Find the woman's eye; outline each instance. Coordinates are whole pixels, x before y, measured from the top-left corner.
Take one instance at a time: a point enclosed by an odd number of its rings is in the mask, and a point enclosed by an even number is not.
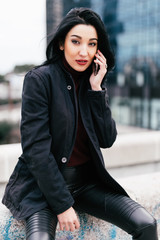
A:
[[[92,46],[96,46],[98,44],[94,43],[90,43],[89,45]]]
[[[75,44],[79,44],[79,41],[76,40],[72,40],[72,43]]]

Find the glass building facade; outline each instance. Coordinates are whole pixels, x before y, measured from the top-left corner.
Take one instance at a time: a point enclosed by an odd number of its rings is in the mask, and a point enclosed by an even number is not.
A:
[[[116,121],[121,124],[136,126],[158,130],[160,130],[160,19],[159,15],[160,11],[160,0],[136,0],[132,1],[124,0],[63,0],[59,1],[53,0],[47,0],[53,3],[60,2],[62,6],[61,11],[61,17],[67,13],[72,7],[87,7],[91,8],[99,14],[104,21],[115,56],[116,60],[114,71],[108,74],[108,88],[110,99],[110,105],[112,109],[113,115]]]
[[[160,9],[160,0],[136,0],[132,1],[132,5],[128,0],[119,0],[117,8],[117,18],[122,26],[122,31],[117,36],[116,67],[117,65],[116,82],[117,86],[114,87],[114,96],[112,99],[112,106],[116,115],[117,120],[121,123],[148,128],[159,130],[160,128],[160,57],[160,19],[159,15]],[[118,88],[118,94],[116,94],[115,88]]]

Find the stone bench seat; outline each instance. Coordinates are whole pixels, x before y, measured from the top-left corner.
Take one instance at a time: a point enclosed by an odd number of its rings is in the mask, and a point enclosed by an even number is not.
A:
[[[160,236],[160,176],[160,172],[157,173],[149,174],[119,179],[118,181],[127,191],[132,198],[137,201],[141,204],[157,219],[159,236]],[[131,240],[132,238],[122,230],[112,224],[108,223],[104,221],[84,213],[78,213],[81,225],[80,229],[74,232],[60,231],[57,228],[56,235],[56,240],[73,240],[71,239],[80,240],[125,240]],[[23,221],[16,221],[13,217],[9,211],[4,205],[0,204],[0,240],[20,240],[25,239],[25,229]]]

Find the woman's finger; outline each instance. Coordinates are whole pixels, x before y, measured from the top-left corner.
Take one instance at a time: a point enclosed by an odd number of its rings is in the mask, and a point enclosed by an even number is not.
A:
[[[97,55],[96,56],[96,60],[95,58],[94,62],[100,64],[98,65],[103,65],[101,64],[106,65],[106,59],[104,59],[101,57]]]
[[[79,229],[80,228],[80,224],[78,220],[78,218],[74,223],[76,229]]]
[[[70,223],[65,223],[65,229],[63,230],[70,231]]]
[[[80,225],[78,220],[75,220],[74,223],[70,223],[70,231],[75,231],[75,229],[79,229]]]
[[[102,54],[100,50],[98,50],[99,57],[100,55],[103,59],[104,60],[106,61],[106,59],[103,54]]]
[[[75,224],[74,223],[70,223],[69,227],[70,225],[70,231],[75,231]]]
[[[107,70],[107,66],[106,62],[102,62],[98,59],[94,60],[94,62],[98,64],[100,67],[100,69],[104,70],[105,73]]]
[[[65,231],[63,230],[68,231],[74,231],[75,229],[79,229],[80,225],[78,220],[75,220],[73,224],[73,222],[59,223],[59,228],[61,231]]]
[[[62,232],[63,231],[65,226],[64,227],[64,223],[60,223],[59,221],[59,228]]]

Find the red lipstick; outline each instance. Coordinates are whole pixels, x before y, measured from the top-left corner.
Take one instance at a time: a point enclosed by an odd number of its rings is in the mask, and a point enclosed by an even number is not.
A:
[[[85,65],[89,62],[86,60],[80,59],[75,61],[80,65]]]

